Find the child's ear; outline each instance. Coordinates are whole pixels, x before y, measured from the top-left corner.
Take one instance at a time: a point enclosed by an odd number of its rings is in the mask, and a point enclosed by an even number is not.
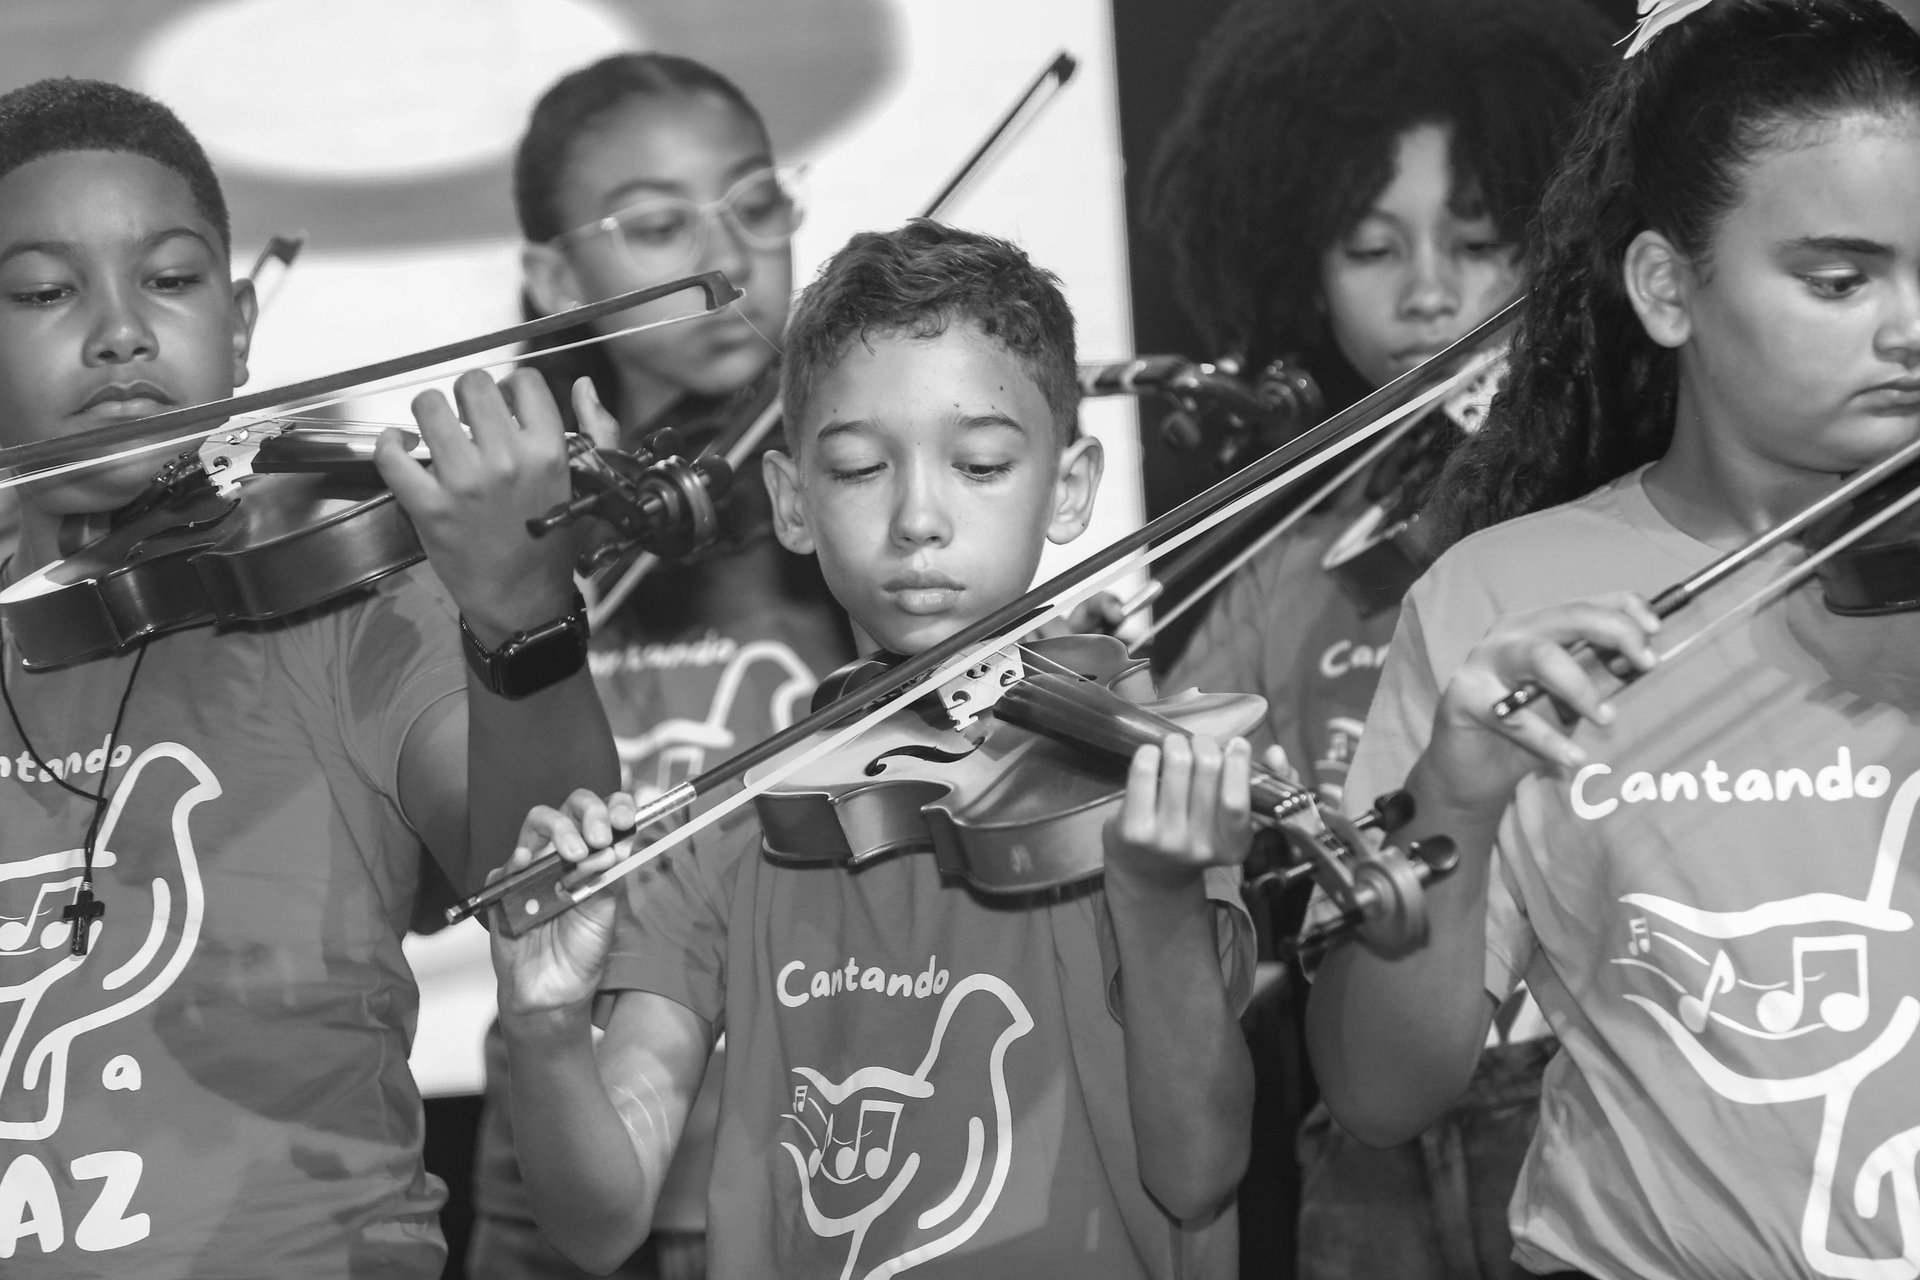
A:
[[[582,292],[572,266],[564,254],[552,245],[528,243],[522,246],[521,259],[525,291],[535,307],[542,315],[550,315],[571,309],[580,304]]]
[[[1099,439],[1084,435],[1071,443],[1062,453],[1054,488],[1053,511],[1047,531],[1048,539],[1057,544],[1069,542],[1083,533],[1090,521],[1104,467],[1104,451]]]
[[[1660,345],[1674,349],[1685,343],[1691,331],[1689,287],[1691,280],[1691,265],[1662,233],[1645,229],[1629,245],[1623,261],[1623,280],[1628,297],[1649,337]]]
[[[233,304],[231,318],[232,380],[235,387],[245,385],[249,375],[247,363],[250,351],[251,337],[259,312],[257,295],[251,278],[243,278],[233,282]]]
[[[809,554],[817,550],[814,537],[807,522],[797,463],[781,450],[768,450],[763,456],[763,479],[770,499],[776,537],[783,547],[797,554]]]

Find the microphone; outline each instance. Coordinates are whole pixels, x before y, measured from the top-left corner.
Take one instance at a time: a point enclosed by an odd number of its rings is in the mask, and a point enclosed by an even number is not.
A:
[[[1165,389],[1191,367],[1185,358],[1175,355],[1146,355],[1111,364],[1084,364],[1079,366],[1078,379],[1082,395],[1089,398],[1119,395],[1138,395]]]
[[[1276,359],[1263,368],[1255,380],[1254,392],[1270,417],[1270,430],[1276,428],[1289,438],[1302,428],[1316,424],[1325,416],[1324,396],[1316,381],[1306,370],[1283,359]]]

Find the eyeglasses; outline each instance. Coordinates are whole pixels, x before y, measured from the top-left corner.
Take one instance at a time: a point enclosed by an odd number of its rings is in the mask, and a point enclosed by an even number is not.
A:
[[[766,252],[787,245],[804,218],[803,167],[772,167],[744,175],[720,199],[704,203],[673,196],[651,197],[558,236],[557,244],[605,234],[625,256],[640,279],[670,279],[698,260],[707,248],[710,227],[724,217],[727,229],[749,248]]]

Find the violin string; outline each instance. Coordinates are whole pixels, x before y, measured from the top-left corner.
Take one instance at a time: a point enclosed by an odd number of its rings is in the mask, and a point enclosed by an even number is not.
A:
[[[1330,443],[1319,453],[1301,460],[1187,526],[1155,548],[1144,548],[1121,558],[1076,586],[1072,598],[1059,593],[1009,628],[952,657],[917,684],[895,692],[815,742],[770,765],[765,772],[668,833],[631,852],[581,886],[561,889],[575,904],[612,885],[656,857],[717,822],[822,757],[845,746],[931,687],[936,688],[960,675],[1022,634],[1063,616],[1073,604],[1130,573],[1151,555],[1173,550],[1306,475],[1327,460],[1364,444],[1392,425],[1388,416],[1355,428],[1351,433]],[[619,842],[615,847],[632,850],[637,836]]]
[[[1080,672],[1037,651],[1027,643],[1019,646],[1023,662],[1046,673],[1085,682],[1089,678]],[[1307,789],[1295,780],[1273,772],[1272,779],[1291,797],[1303,794]],[[1265,765],[1254,764],[1256,772],[1265,772]]]
[[[661,562],[660,556],[652,552],[643,552],[633,560],[617,581],[603,592],[590,594],[588,616],[590,628],[597,628],[624,604],[638,586]],[[737,472],[765,436],[780,422],[782,414],[781,402],[777,396],[761,413],[727,452],[725,462]]]
[[[1308,515],[1319,503],[1380,457],[1411,430],[1434,401],[1444,398],[1470,377],[1478,375],[1479,367],[1469,367],[1386,418],[1391,429],[1335,474],[1327,483],[1303,500],[1174,605],[1157,617],[1129,647],[1132,652],[1151,642],[1161,631],[1206,599],[1231,576]],[[1129,615],[1152,601],[1145,590],[1137,598],[1142,604],[1128,611]]]
[[[231,429],[231,420],[213,426],[201,427],[163,441],[141,443],[97,458],[79,459],[0,479],[0,490],[115,463],[133,457],[199,443],[221,431]],[[290,407],[296,412],[324,408],[377,394],[386,394],[456,378],[465,373],[513,365],[533,353],[516,352],[508,356],[423,375],[395,383],[364,387],[318,400],[298,402]],[[647,322],[544,349],[539,354],[543,357],[695,319],[713,312],[704,311]],[[284,413],[249,418],[249,422],[271,421],[288,415]]]

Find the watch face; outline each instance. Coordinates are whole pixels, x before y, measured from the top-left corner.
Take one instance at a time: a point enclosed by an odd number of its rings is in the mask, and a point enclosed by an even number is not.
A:
[[[564,680],[582,668],[588,655],[585,635],[569,625],[561,629],[543,631],[516,645],[510,642],[495,657],[495,665],[500,677],[498,691],[507,698],[524,697]]]
[[[512,700],[530,695],[571,676],[586,664],[590,632],[584,599],[576,592],[572,612],[532,631],[513,636],[492,652],[484,648],[463,621],[461,628],[464,652],[469,666],[490,691]]]

